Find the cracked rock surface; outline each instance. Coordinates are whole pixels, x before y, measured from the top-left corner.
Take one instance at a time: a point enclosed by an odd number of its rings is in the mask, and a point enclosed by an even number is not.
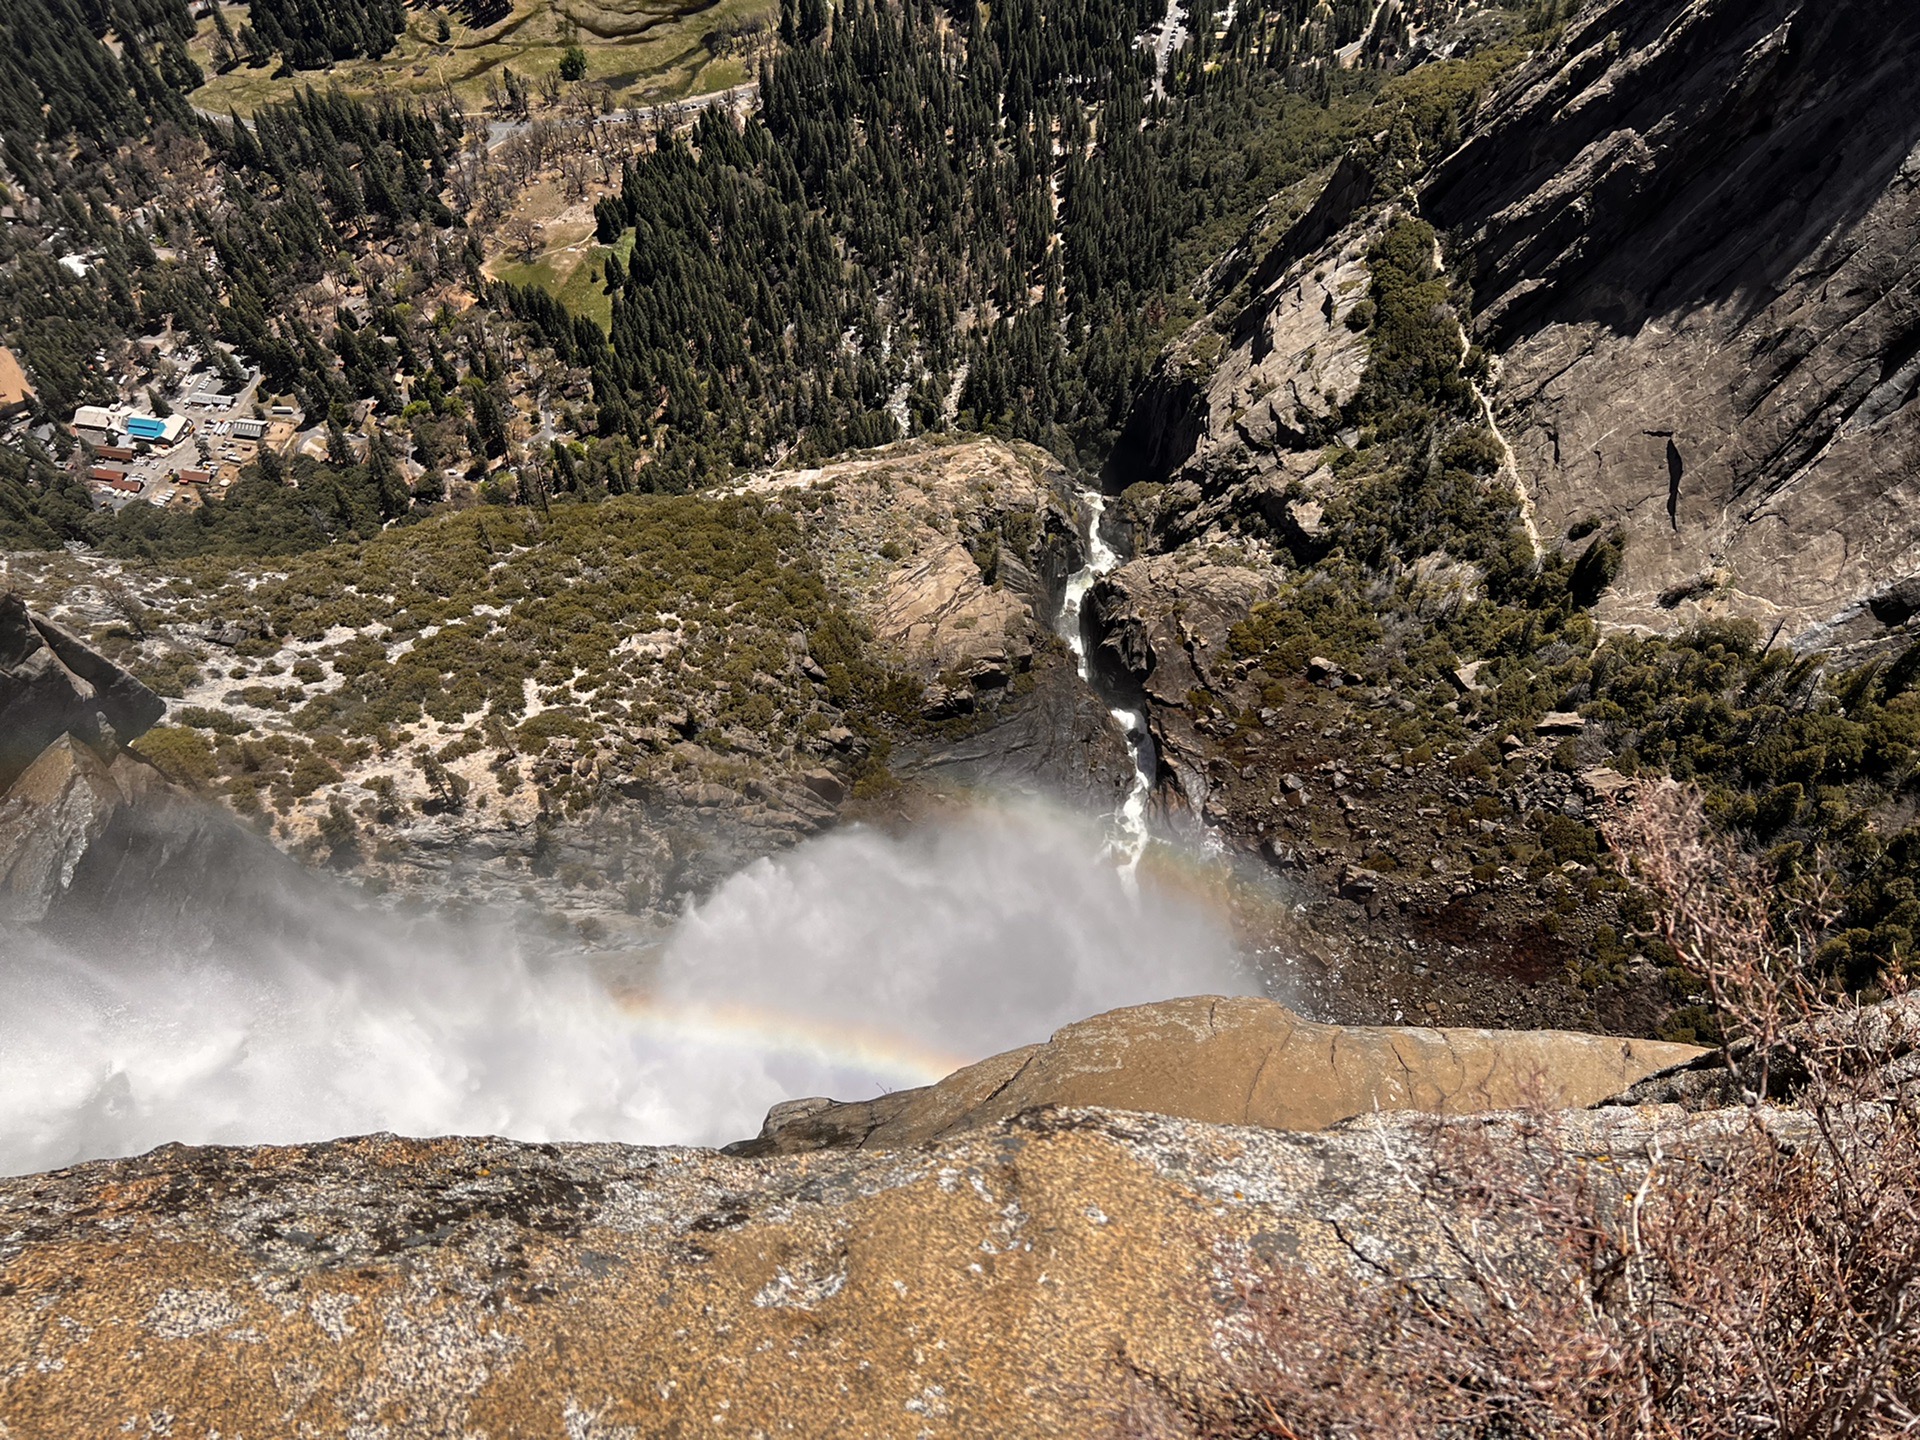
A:
[[[1583,519],[1625,525],[1626,565],[1607,608],[1613,619],[1664,627],[1723,610],[1784,622],[1790,636],[1848,614],[1920,568],[1920,296],[1912,257],[1920,243],[1920,11],[1906,0],[1616,0],[1586,9],[1561,49],[1535,66],[1428,182],[1420,204],[1435,226],[1461,236],[1474,276],[1479,337],[1504,359],[1495,403],[1548,539]]]
[[[1096,1433],[1124,1401],[1129,1374],[1208,1374],[1232,1358],[1235,1279],[1256,1265],[1289,1265],[1348,1282],[1395,1269],[1445,1277],[1459,1266],[1447,1238],[1456,1203],[1432,1178],[1457,1143],[1517,1144],[1546,1134],[1604,1185],[1633,1183],[1656,1136],[1665,1153],[1725,1145],[1748,1119],[1649,1107],[1534,1117],[1374,1116],[1324,1134],[1295,1134],[1098,1111],[1040,1111],[932,1148],[741,1160],[706,1151],[373,1136],[302,1147],[179,1148],[0,1183],[0,1412],[12,1435],[434,1436],[849,1435],[1012,1436]],[[1525,1247],[1528,1226],[1499,1228],[1497,1244]]]

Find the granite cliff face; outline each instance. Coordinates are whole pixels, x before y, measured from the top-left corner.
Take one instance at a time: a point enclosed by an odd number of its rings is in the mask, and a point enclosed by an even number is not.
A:
[[[124,669],[102,657],[61,626],[46,617],[32,614],[18,594],[0,594],[0,790],[12,783],[50,743],[67,734],[107,754],[149,729],[164,713],[164,702]]]
[[[1470,270],[1476,297],[1475,335],[1503,358],[1494,401],[1548,540],[1584,519],[1627,527],[1626,564],[1605,614],[1661,627],[1701,612],[1729,610],[1784,624],[1790,636],[1853,614],[1920,568],[1915,482],[1920,473],[1920,298],[1913,259],[1920,238],[1920,11],[1900,0],[1828,5],[1795,0],[1617,0],[1586,10],[1565,41],[1481,117],[1470,140],[1432,174],[1419,199],[1424,214],[1456,239],[1455,263]]]
[[[1409,201],[1445,236],[1448,265],[1473,289],[1472,335],[1495,361],[1488,394],[1542,543],[1558,545],[1571,529],[1625,528],[1626,558],[1601,617],[1667,630],[1709,614],[1744,614],[1807,640],[1897,623],[1916,611],[1912,579],[1920,565],[1915,479],[1920,472],[1920,298],[1911,257],[1920,243],[1920,15],[1902,0],[1823,5],[1803,0],[1615,0],[1586,8],[1562,39],[1475,114],[1467,142],[1435,167]],[[1318,205],[1258,262],[1248,303],[1175,346],[1140,404],[1118,478],[1163,483],[1157,533],[1172,544],[1256,514],[1297,557],[1313,554],[1319,501],[1329,487],[1313,425],[1354,392],[1367,347],[1342,323],[1366,293],[1365,241],[1379,222],[1365,175],[1350,161],[1332,175]]]
[[[164,712],[164,703],[136,678],[52,621],[30,612],[17,594],[0,595],[0,925],[35,925],[56,936],[108,923],[135,933],[164,915],[172,923],[188,916],[246,916],[250,906],[231,903],[246,885],[296,874],[294,867],[219,811],[198,804],[125,745],[138,739]]]
[[[1920,607],[1920,302],[1912,259],[1920,240],[1920,10],[1888,0],[1822,6],[1786,0],[1615,0],[1585,7],[1560,35],[1456,111],[1466,143],[1440,154],[1444,125],[1418,143],[1374,136],[1325,173],[1317,201],[1276,239],[1250,242],[1215,267],[1207,314],[1170,348],[1137,405],[1112,478],[1136,555],[1093,594],[1097,665],[1112,685],[1146,700],[1162,763],[1155,805],[1170,827],[1238,847],[1313,923],[1272,943],[1337,981],[1311,996],[1316,1013],[1344,1020],[1648,1028],[1686,1004],[1618,943],[1631,927],[1595,890],[1581,845],[1553,858],[1575,893],[1521,853],[1550,827],[1590,826],[1626,788],[1610,764],[1634,740],[1579,677],[1542,684],[1541,704],[1522,698],[1518,670],[1560,667],[1635,628],[1683,634],[1702,619],[1748,617],[1802,652],[1896,656]],[[1513,495],[1534,555],[1594,568],[1569,594],[1599,625],[1568,642],[1467,635],[1454,621],[1493,596],[1485,551],[1370,549],[1369,530],[1398,503],[1369,478],[1382,447],[1366,382],[1378,333],[1375,264],[1419,222],[1435,230],[1431,359],[1459,347],[1460,423],[1489,496]],[[1409,478],[1446,468],[1444,438],[1421,461],[1399,456]],[[1410,656],[1442,634],[1450,653],[1424,671]],[[1275,595],[1290,613],[1242,625]]]

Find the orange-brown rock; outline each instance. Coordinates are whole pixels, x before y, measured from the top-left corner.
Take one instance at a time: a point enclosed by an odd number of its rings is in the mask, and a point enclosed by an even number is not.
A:
[[[107,1436],[384,1437],[925,1436],[1033,1437],[1101,1434],[1142,1371],[1158,1376],[1214,1374],[1236,1354],[1235,1283],[1260,1265],[1306,1266],[1332,1283],[1352,1283],[1387,1265],[1433,1277],[1458,1273],[1445,1233],[1459,1213],[1449,1194],[1422,1189],[1458,1137],[1501,1145],[1526,1134],[1592,1166],[1597,1184],[1631,1183],[1657,1130],[1665,1154],[1743,1133],[1750,1120],[1645,1108],[1573,1113],[1541,1120],[1376,1116],[1329,1133],[1301,1134],[1096,1112],[1043,1112],[933,1148],[738,1160],[703,1151],[376,1137],[289,1149],[162,1149],[144,1157],[0,1183],[0,1424],[9,1440]],[[1503,1228],[1521,1246],[1537,1225]]]
[[[1697,1047],[1565,1032],[1334,1026],[1310,1022],[1272,1001],[1249,997],[1196,997],[1115,1010],[1063,1028],[1048,1041],[991,1057],[929,1086],[859,1102],[791,1101],[772,1110],[760,1137],[733,1148],[740,1154],[776,1153],[845,1146],[882,1147],[920,1144],[1000,1121],[1038,1106],[1085,1106],[1156,1113],[1215,1123],[1311,1131],[1369,1112],[1410,1110],[1449,1115],[1522,1108],[1554,1109],[1595,1104],[1668,1067],[1687,1063],[1703,1053]]]

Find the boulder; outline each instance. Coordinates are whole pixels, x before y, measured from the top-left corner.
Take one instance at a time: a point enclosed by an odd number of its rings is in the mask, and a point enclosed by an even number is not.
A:
[[[0,594],[0,789],[10,785],[59,735],[72,735],[104,754],[144,733],[165,714],[164,702],[126,670],[103,657],[61,627],[31,613],[17,593]]]
[[[1194,997],[1112,1011],[1061,1029],[1049,1041],[988,1058],[929,1087],[893,1092],[872,1101],[776,1106],[759,1136],[729,1148],[732,1154],[765,1155],[827,1148],[912,1146],[956,1135],[1041,1106],[1085,1106],[1149,1112],[1215,1123],[1310,1132],[1370,1112],[1411,1110],[1445,1115],[1495,1109],[1554,1108],[1595,1104],[1659,1070],[1693,1061],[1704,1053],[1697,1047],[1566,1032],[1332,1026],[1309,1022],[1275,1002],[1251,997]]]
[[[10,1434],[50,1440],[120,1434],[328,1437],[778,1435],[990,1437],[1111,1434],[1140,1376],[1212,1375],[1235,1359],[1236,1314],[1263,1267],[1291,1266],[1348,1286],[1395,1274],[1443,1284],[1462,1275],[1460,1199],[1443,1180],[1474,1144],[1529,1157],[1550,1144],[1610,1195],[1646,1174],[1648,1151],[1710,1153],[1750,1134],[1750,1120],[1641,1109],[1451,1121],[1384,1115],[1311,1136],[1097,1111],[1044,1111],[925,1150],[732,1159],[709,1151],[376,1136],[316,1145],[242,1149],[165,1147],[145,1156],[0,1182],[0,1410]],[[1539,1215],[1491,1213],[1475,1229],[1502,1256],[1540,1242]],[[1809,1133],[1809,1117],[1783,1115],[1779,1134]]]

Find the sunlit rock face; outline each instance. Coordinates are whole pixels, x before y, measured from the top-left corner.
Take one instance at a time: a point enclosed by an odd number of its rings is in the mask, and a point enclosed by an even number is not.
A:
[[[1420,198],[1426,216],[1459,242],[1455,263],[1472,272],[1478,337],[1504,357],[1495,403],[1549,542],[1582,520],[1627,527],[1626,565],[1607,608],[1617,618],[1663,626],[1726,610],[1785,621],[1788,635],[1849,612],[1920,568],[1914,490],[1920,471],[1920,314],[1912,263],[1920,226],[1920,10],[1903,0],[1832,4],[1790,0],[1617,0],[1584,10],[1562,51],[1542,61],[1480,121],[1470,142],[1438,169]]]
[[[181,1149],[0,1184],[0,1413],[22,1435],[92,1437],[164,1415],[175,1434],[656,1436],[678,1434],[1007,1436],[1103,1434],[1149,1376],[1207,1378],[1245,1358],[1241,1286],[1270,1266],[1301,1267],[1329,1284],[1362,1285],[1388,1272],[1437,1283],[1460,1274],[1458,1198],[1411,1182],[1492,1144],[1529,1156],[1553,1144],[1604,1188],[1637,1184],[1651,1148],[1708,1155],[1750,1133],[1751,1118],[1640,1108],[1547,1117],[1376,1117],[1310,1136],[1098,1111],[1043,1111],[930,1148],[737,1160],[706,1151],[375,1137],[279,1150]],[[1514,1224],[1490,1215],[1477,1233],[1503,1266],[1543,1233],[1521,1194]],[[1811,1117],[1782,1111],[1770,1119],[1783,1139],[1810,1133]]]
[[[1416,1111],[1445,1115],[1523,1108],[1553,1109],[1597,1103],[1660,1071],[1699,1058],[1698,1047],[1564,1032],[1341,1026],[1311,1023],[1273,1001],[1252,997],[1197,996],[1111,1011],[1064,1028],[1043,1044],[1028,1045],[970,1066],[929,1087],[857,1102],[795,1101],[774,1108],[757,1139],[728,1147],[739,1154],[795,1153],[818,1148],[908,1146],[954,1136],[1044,1106],[1086,1106],[1156,1113],[1221,1124],[1247,1124],[1287,1130],[1317,1130],[1355,1116],[1384,1111]]]

